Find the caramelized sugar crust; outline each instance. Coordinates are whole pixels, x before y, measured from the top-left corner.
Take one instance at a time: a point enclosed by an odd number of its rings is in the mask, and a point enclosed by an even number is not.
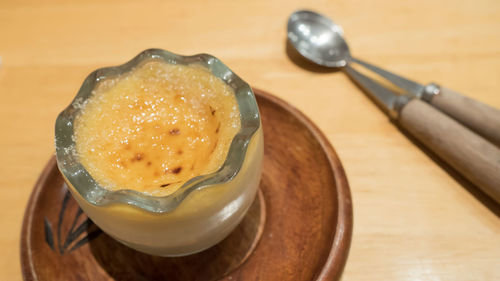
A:
[[[111,190],[130,189],[156,196],[164,196],[172,193],[188,180],[196,176],[215,172],[224,162],[231,142],[240,128],[240,115],[233,90],[226,84],[203,67],[195,65],[186,66],[169,64],[163,61],[151,60],[137,67],[130,72],[115,78],[102,81],[84,104],[74,123],[76,148],[80,161],[94,179],[103,187]]]

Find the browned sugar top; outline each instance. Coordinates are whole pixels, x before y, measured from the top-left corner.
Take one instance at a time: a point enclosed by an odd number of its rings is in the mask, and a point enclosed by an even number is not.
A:
[[[189,179],[199,175],[215,172],[224,162],[231,142],[240,128],[240,115],[233,89],[203,67],[196,65],[189,66],[168,64],[162,61],[152,60],[117,78],[102,81],[93,92],[91,97],[82,105],[82,110],[75,120],[75,135],[76,147],[80,161],[90,174],[100,185],[111,190],[130,189],[156,196],[164,196],[173,192]]]

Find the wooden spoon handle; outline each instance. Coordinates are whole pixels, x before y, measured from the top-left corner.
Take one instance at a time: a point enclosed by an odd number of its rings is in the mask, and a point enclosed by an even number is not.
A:
[[[437,108],[484,137],[500,147],[500,110],[496,109],[492,107],[467,97],[461,94],[446,88],[441,88],[439,94],[432,96],[430,103]]]
[[[500,203],[500,149],[453,119],[424,102],[417,99],[413,99],[406,104],[400,112],[398,123],[403,127],[451,166],[491,197],[498,203]]]

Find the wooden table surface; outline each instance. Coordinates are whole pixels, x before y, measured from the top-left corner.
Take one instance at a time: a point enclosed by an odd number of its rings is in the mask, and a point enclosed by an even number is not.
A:
[[[325,72],[295,64],[286,53],[286,21],[290,13],[299,8],[311,8],[331,16],[343,26],[352,51],[357,56],[424,83],[435,81],[500,109],[500,2],[496,0],[438,1],[371,1],[351,0],[329,1],[265,0],[243,1],[135,1],[125,0],[45,1],[0,1],[0,135],[0,209],[2,229],[0,233],[0,277],[6,280],[21,280],[19,245],[22,217],[34,183],[53,151],[53,129],[56,116],[72,99],[87,74],[98,67],[121,64],[146,48],[158,47],[182,54],[209,53],[217,56],[248,82],[286,100],[309,116],[326,134],[341,158],[351,186],[354,208],[354,232],[350,254],[342,280],[500,280],[500,208],[400,132],[374,104],[341,72]]]

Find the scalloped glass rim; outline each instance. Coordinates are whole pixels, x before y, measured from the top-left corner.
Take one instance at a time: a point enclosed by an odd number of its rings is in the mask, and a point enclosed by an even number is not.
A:
[[[91,73],[84,81],[76,96],[68,107],[63,110],[57,118],[55,126],[55,137],[56,157],[58,166],[63,175],[83,198],[92,204],[102,206],[113,203],[119,203],[132,205],[150,212],[159,213],[171,212],[192,192],[216,184],[224,183],[233,179],[239,172],[245,158],[248,144],[260,125],[260,116],[254,94],[250,86],[234,73],[223,63],[215,57],[207,54],[199,54],[191,56],[183,56],[159,49],[149,49],[142,52],[126,63],[120,66],[101,68]],[[185,65],[194,64],[200,64],[208,68],[210,72],[224,81],[234,90],[241,117],[241,128],[232,141],[226,158],[220,169],[213,173],[199,176],[192,178],[171,195],[160,197],[153,196],[127,189],[112,191],[101,187],[90,175],[78,160],[73,135],[73,120],[80,110],[82,102],[89,98],[96,84],[100,81],[129,71],[142,62],[151,59],[161,59],[168,63]]]

